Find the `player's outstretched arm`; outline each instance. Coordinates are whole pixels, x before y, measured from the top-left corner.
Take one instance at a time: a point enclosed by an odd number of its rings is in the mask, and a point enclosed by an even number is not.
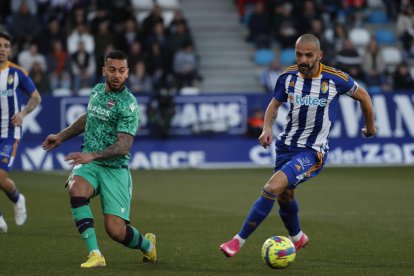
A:
[[[86,124],[86,114],[83,114],[77,119],[69,126],[61,131],[57,134],[51,134],[47,136],[45,140],[42,144],[43,149],[49,151],[55,148],[65,141],[84,132]]]
[[[377,131],[375,127],[374,116],[374,112],[372,103],[371,98],[367,92],[366,90],[361,87],[359,87],[352,97],[356,100],[360,102],[361,109],[365,120],[365,126],[362,128],[362,132],[365,137],[371,137],[375,135]]]
[[[265,148],[272,144],[273,136],[272,130],[273,124],[277,117],[278,110],[282,102],[277,101],[275,98],[272,98],[266,110],[265,116],[264,119],[264,125],[263,130],[259,138],[258,139],[260,144]]]

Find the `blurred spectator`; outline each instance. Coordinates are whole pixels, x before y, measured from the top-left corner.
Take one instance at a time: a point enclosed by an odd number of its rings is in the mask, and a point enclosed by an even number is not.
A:
[[[249,35],[248,33],[247,41],[254,43],[256,48],[260,49],[261,48],[270,48],[270,19],[268,15],[265,10],[265,6],[263,2],[256,2],[255,10],[250,17],[248,23]]]
[[[277,79],[282,72],[282,70],[278,59],[274,59],[266,70],[263,71],[260,76],[260,80],[266,92],[271,93],[273,93]]]
[[[71,63],[71,67],[73,78],[73,89],[76,93],[81,88],[87,87],[91,87],[95,79],[95,74],[96,66],[94,56],[86,51],[85,45],[83,42],[79,42],[78,51],[71,55],[70,61]]]
[[[100,6],[97,10],[95,15],[92,20],[91,19],[89,24],[90,26],[90,31],[92,34],[96,34],[99,30],[99,27],[102,22],[106,22],[109,24],[111,24],[111,19],[106,8]],[[108,28],[111,28],[111,26],[108,26]]]
[[[301,4],[300,9],[297,16],[296,25],[295,27],[298,32],[299,35],[306,34],[304,33],[309,33],[311,30],[311,26],[312,20],[317,19],[321,20],[320,16],[321,12],[315,7],[315,3],[314,2],[310,0],[306,0]]]
[[[263,129],[264,123],[264,112],[259,108],[255,108],[250,116],[249,116],[247,124],[247,133],[248,137],[255,138],[257,139],[261,134]]]
[[[128,62],[129,68],[134,68],[137,63],[145,60],[145,55],[143,50],[142,45],[139,41],[134,41],[130,46],[128,53]]]
[[[395,90],[413,90],[414,86],[414,81],[410,73],[409,68],[407,63],[403,62],[397,66],[396,70],[393,75],[393,79],[394,87]]]
[[[196,53],[194,50],[192,43],[187,43],[183,45],[182,49],[175,54],[174,59],[174,65],[173,65],[177,90],[179,90],[183,87],[190,86],[188,87],[194,86],[194,80],[200,79],[198,72],[198,58]]]
[[[101,21],[99,24],[98,29],[98,33],[95,33],[94,37],[95,49],[94,53],[95,63],[97,66],[98,70],[96,70],[96,79],[100,79],[99,78],[102,74],[101,70],[99,65],[103,65],[103,63],[101,64],[102,60],[102,54],[105,50],[107,46],[107,45],[112,44],[112,43],[115,39],[115,38],[114,34],[110,31],[109,26],[110,28],[110,22],[108,21]]]
[[[170,90],[164,89],[156,90],[155,95],[151,100],[147,108],[148,126],[151,132],[151,134],[154,138],[158,138],[165,139],[169,137],[169,132],[171,124],[171,121],[175,113],[174,93]]]
[[[62,44],[62,45],[66,46],[66,36],[65,31],[61,29],[59,21],[56,19],[51,19],[47,25],[47,28],[42,30],[42,31],[39,35],[36,41],[39,46],[39,50],[41,53],[46,55],[52,51],[54,41],[59,40]]]
[[[1,25],[6,23],[6,17],[9,17],[11,14],[11,5],[10,1],[0,1],[0,28],[2,28],[2,26]]]
[[[77,27],[78,25],[83,24],[87,25],[87,17],[85,8],[81,6],[76,6],[72,11],[70,14],[69,21],[69,25],[70,29],[73,29]]]
[[[157,43],[153,43],[150,47],[149,52],[146,58],[145,62],[147,66],[148,71],[152,78],[154,84],[154,88],[160,89],[162,87],[170,87],[170,81],[169,77],[170,71],[170,67],[169,56],[163,50],[162,52],[161,46]]]
[[[181,10],[175,10],[174,15],[174,16],[168,27],[168,32],[171,34],[173,34],[177,32],[177,25],[181,24],[185,25],[185,29],[188,34],[190,35],[190,32],[187,20],[185,18]]]
[[[239,15],[240,21],[242,21],[244,16],[245,16],[246,5],[248,4],[252,4],[256,3],[260,1],[261,2],[265,2],[262,0],[235,0],[235,1]]]
[[[336,51],[340,51],[343,45],[345,40],[348,39],[348,31],[345,25],[343,24],[338,23],[334,25],[333,29],[329,29],[325,31],[325,37],[329,43],[330,43],[335,46],[334,47]]]
[[[38,20],[36,16],[30,13],[28,5],[24,0],[20,5],[17,13],[13,13],[11,17],[10,28],[11,35],[13,36],[14,42],[18,44],[20,49],[26,42],[32,42],[39,32],[41,27]]]
[[[175,32],[170,34],[170,43],[171,51],[173,55],[179,50],[180,50],[182,46],[186,43],[192,43],[192,38],[188,31],[187,32],[187,28],[186,24],[182,23],[177,23],[175,27]]]
[[[25,3],[30,14],[35,16],[37,13],[37,5],[36,0],[14,0],[9,2],[11,2],[11,9],[12,13],[18,13],[20,8],[22,4]]]
[[[154,26],[152,32],[147,39],[146,45],[148,46],[154,44],[152,43],[157,43],[161,46],[162,50],[169,53],[171,49],[170,48],[170,43],[169,38],[166,33],[165,30],[164,26],[162,22],[157,22]]]
[[[162,10],[161,6],[157,5],[155,5],[148,16],[143,20],[142,27],[144,37],[147,38],[153,32],[154,28],[155,25],[160,22],[163,23]]]
[[[137,41],[141,42],[142,43],[145,41],[139,28],[138,24],[134,18],[127,18],[123,23],[123,28],[119,34],[118,38],[117,39],[118,43],[117,47],[126,53],[129,51],[131,44]]]
[[[294,43],[297,38],[297,30],[295,29],[295,25],[296,21],[292,14],[293,7],[291,3],[286,2],[275,7],[275,13],[272,22],[272,28],[275,38],[279,45],[282,49],[289,48]]]
[[[336,66],[343,71],[348,72],[353,77],[360,80],[363,79],[362,73],[361,62],[362,62],[361,58],[359,54],[349,39],[345,39],[343,43],[343,48],[338,53],[336,57]]]
[[[93,36],[89,33],[86,25],[82,23],[81,22],[72,32],[68,38],[67,43],[67,49],[69,54],[71,55],[78,51],[79,51],[79,45],[82,43],[86,52],[90,53],[94,53],[95,47]]]
[[[347,24],[348,24],[352,27],[358,27],[362,26],[364,17],[364,13],[366,9],[367,4],[365,0],[344,0],[343,3],[343,10],[344,8],[346,15],[347,13]]]
[[[142,61],[138,61],[135,66],[134,69],[133,74],[130,74],[128,79],[129,81],[129,87],[133,93],[151,92],[152,90],[152,82],[151,78],[146,72],[145,63]]]
[[[379,48],[377,41],[374,39],[372,39],[367,46],[362,58],[362,68],[365,75],[365,83],[369,86],[382,86],[383,82],[384,82],[386,66],[382,55]]]
[[[37,88],[40,93],[44,95],[47,94],[51,94],[51,90],[49,78],[47,73],[44,71],[39,63],[35,61],[32,65],[31,69],[29,73],[30,76]]]
[[[65,88],[69,89],[71,86],[71,80],[69,72],[68,64],[69,62],[67,53],[63,47],[62,41],[56,39],[53,43],[53,49],[50,54],[48,54],[47,58],[47,62],[50,74],[50,85],[52,90],[59,88]]]
[[[98,2],[100,5],[106,7],[110,12],[111,21],[114,25],[118,25],[119,23],[123,22],[125,18],[130,18],[134,17],[134,14],[132,5],[131,0],[125,0],[107,1],[103,0]]]
[[[406,5],[402,7],[402,12],[398,14],[396,25],[397,31],[397,33],[400,38],[406,53],[410,52],[411,49],[413,44],[414,32],[414,10],[412,5]]]
[[[44,72],[45,71],[47,70],[46,58],[43,55],[38,52],[38,48],[36,44],[32,43],[31,43],[28,48],[28,49],[23,50],[18,56],[18,64],[19,64],[28,71],[30,71],[34,62],[38,62]]]

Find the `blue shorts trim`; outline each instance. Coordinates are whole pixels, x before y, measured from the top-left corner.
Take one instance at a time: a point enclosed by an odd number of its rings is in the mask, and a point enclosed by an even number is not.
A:
[[[315,176],[319,174],[323,167],[327,158],[327,153],[323,154],[312,149],[302,148],[294,148],[286,146],[277,146],[276,151],[276,162],[274,168],[275,172],[281,170],[287,175],[288,179],[288,188],[295,189],[297,185],[306,181]]]
[[[7,138],[5,139],[0,139],[0,169],[4,170],[8,172],[11,170],[16,154],[17,149],[19,141],[18,139],[11,138]]]

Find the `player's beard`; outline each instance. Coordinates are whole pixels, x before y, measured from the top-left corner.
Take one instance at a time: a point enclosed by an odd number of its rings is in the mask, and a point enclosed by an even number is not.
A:
[[[313,75],[312,72],[317,62],[316,60],[311,64],[299,64],[298,67],[299,71],[305,76],[307,77],[311,77]]]
[[[106,82],[106,83],[110,89],[111,91],[115,91],[118,92],[124,90],[125,82],[125,81],[119,83],[119,84],[117,83],[115,84],[111,81],[107,79]]]

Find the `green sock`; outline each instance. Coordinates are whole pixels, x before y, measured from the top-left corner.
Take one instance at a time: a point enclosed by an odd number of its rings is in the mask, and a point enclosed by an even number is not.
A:
[[[140,233],[137,229],[129,225],[127,227],[127,238],[129,235],[130,242],[126,244],[125,245],[130,248],[135,248],[135,249],[139,248],[140,249],[144,252],[148,252],[149,249],[151,245],[151,242],[142,235]],[[132,239],[131,237],[132,235]]]
[[[99,250],[97,242],[95,230],[93,226],[93,216],[90,208],[87,204],[76,208],[72,208],[72,215],[74,219],[79,232],[89,252],[93,250]]]

